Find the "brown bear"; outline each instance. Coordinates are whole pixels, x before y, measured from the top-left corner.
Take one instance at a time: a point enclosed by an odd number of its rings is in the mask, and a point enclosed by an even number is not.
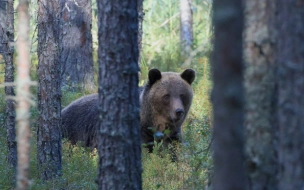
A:
[[[153,148],[153,142],[162,140],[165,147],[174,141],[181,141],[181,133],[182,125],[187,115],[192,102],[193,94],[191,85],[195,78],[195,71],[191,69],[188,69],[181,73],[169,72],[161,72],[157,69],[151,69],[149,72],[149,79],[140,96],[140,102],[141,106],[140,115],[140,121],[142,138],[143,144],[144,142],[151,152]]]
[[[169,72],[161,72],[157,69],[151,69],[149,72],[149,79],[145,86],[139,88],[140,98],[140,120],[142,140],[144,144],[146,144],[150,151],[152,151],[154,140],[158,141],[163,140],[165,146],[166,146],[173,141],[181,141],[181,127],[186,117],[192,102],[193,94],[191,85],[195,78],[195,71],[191,69],[188,69],[181,73]],[[69,139],[73,145],[80,140],[86,146],[97,147],[98,114],[99,116],[98,105],[98,94],[91,94],[77,99],[62,110],[62,117],[63,137]]]

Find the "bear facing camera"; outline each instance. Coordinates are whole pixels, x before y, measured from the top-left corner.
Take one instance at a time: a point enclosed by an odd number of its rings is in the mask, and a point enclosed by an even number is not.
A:
[[[148,81],[144,87],[142,92],[140,95],[140,124],[143,144],[144,143],[151,153],[154,141],[163,141],[163,145],[166,147],[174,141],[181,142],[181,133],[182,125],[187,115],[191,105],[193,97],[193,93],[191,85],[195,78],[195,71],[191,69],[188,69],[181,73],[171,72],[161,72],[157,69],[150,69],[148,76]]]
[[[181,133],[182,125],[185,120],[191,105],[193,97],[193,93],[191,85],[195,78],[195,71],[191,69],[187,69],[181,73],[171,72],[161,72],[157,69],[150,69],[148,76],[148,82],[139,90],[140,96],[140,124],[142,141],[150,151],[152,151],[154,141],[160,142],[162,140],[165,147],[174,142],[175,141],[179,142],[181,139]],[[98,130],[98,118],[99,113],[98,108],[98,94],[93,94],[84,96],[74,101],[62,110],[62,129],[63,137],[68,139],[73,145],[80,141],[86,146],[97,147],[98,144],[97,140]]]

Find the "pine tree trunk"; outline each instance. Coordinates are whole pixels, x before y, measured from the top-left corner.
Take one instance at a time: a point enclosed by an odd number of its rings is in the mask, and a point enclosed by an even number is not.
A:
[[[51,1],[45,0],[40,0],[38,6],[39,6],[38,13],[38,83],[38,109],[39,115],[38,119],[37,140],[37,156],[40,178],[46,180],[51,179],[61,174],[62,167],[61,158],[62,154],[61,135],[60,125],[61,127],[61,101],[60,78],[60,67],[58,54],[59,54],[58,50],[59,18],[58,19],[59,11],[59,2],[55,0]]]
[[[267,189],[278,189],[276,176],[278,169],[276,143],[277,137],[276,133],[277,129],[277,124],[275,116],[275,106],[276,94],[275,89],[276,81],[275,77],[274,46],[275,42],[274,35],[275,27],[274,23],[275,9],[275,2],[271,0],[254,0],[256,1],[247,0],[245,3],[245,9],[246,21],[244,38],[246,69],[245,77],[246,101],[246,118],[245,122],[247,135],[247,142],[246,146],[247,158],[247,166],[248,166],[250,189],[256,190]]]
[[[242,44],[243,19],[242,0],[213,0],[213,7],[214,41],[214,48],[212,64],[212,75],[214,84],[212,94],[214,126],[213,136],[214,142],[213,146],[214,150],[214,178],[213,185],[215,190],[239,190],[246,189],[246,179],[243,166],[244,162],[244,152],[243,127],[244,123],[243,108],[243,79]]]
[[[278,81],[278,106],[279,140],[279,162],[280,166],[279,177],[279,189],[283,190],[292,189],[303,189],[304,185],[304,161],[303,163],[304,153],[303,147],[304,141],[304,100],[303,96],[304,92],[304,37],[303,33],[304,29],[304,5],[303,1],[293,0],[286,1],[284,0],[277,0],[277,11],[276,26],[278,27],[277,32],[277,44],[278,44],[276,57],[278,65],[277,77]]]
[[[61,83],[63,88],[67,90],[83,90],[85,89],[91,91],[95,90],[94,77],[94,69],[92,53],[92,36],[91,32],[92,22],[92,9],[91,0],[79,0],[75,1],[71,0],[60,0],[60,10],[62,10],[61,15],[60,21],[61,33],[59,42],[60,50],[61,75],[62,79]]]
[[[193,39],[193,31],[192,26],[193,22],[192,19],[192,14],[191,1],[193,0],[180,0],[180,36],[181,50],[181,54],[185,61],[188,57],[189,57],[192,49]]]
[[[6,127],[7,135],[6,133],[7,141],[8,153],[7,158],[8,164],[16,169],[17,161],[17,144],[16,140],[15,117],[15,103],[12,99],[13,96],[15,96],[14,89],[12,85],[14,81],[14,63],[13,65],[14,46],[12,45],[14,42],[14,0],[9,0],[6,2],[4,1],[0,2],[0,26],[1,24],[0,31],[0,39],[1,43],[0,52],[4,58],[5,62],[5,83],[7,84],[5,87],[5,94],[7,98],[6,101],[6,117],[5,122]]]
[[[17,100],[16,117],[18,130],[17,141],[18,146],[17,149],[18,153],[17,176],[17,189],[29,189],[29,161],[30,139],[30,126],[29,122],[30,114],[30,103],[31,95],[29,90],[30,84],[30,60],[29,33],[28,34],[29,28],[28,1],[26,0],[20,0],[18,8],[18,16],[19,20],[18,29],[17,52],[18,52],[17,75]]]
[[[124,1],[116,0],[102,0],[98,2],[98,12],[99,24],[98,28],[99,48],[99,93],[100,117],[99,144],[98,148],[99,154],[99,168],[98,181],[99,189],[118,189],[122,190],[137,189],[142,189],[142,185],[141,174],[142,170],[141,165],[141,141],[139,123],[139,105],[138,82],[138,73],[139,69],[138,64],[138,24],[137,1],[128,0]]]

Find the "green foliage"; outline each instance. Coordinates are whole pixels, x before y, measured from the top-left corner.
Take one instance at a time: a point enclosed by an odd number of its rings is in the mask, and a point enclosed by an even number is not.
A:
[[[162,0],[158,1],[148,0],[144,0],[144,9],[145,15],[143,23],[143,37],[142,42],[143,46],[142,59],[142,71],[144,66],[145,67],[153,68],[152,67],[158,68],[163,71],[179,71],[179,69],[182,65],[184,60],[181,59],[180,50],[180,44],[179,37],[180,39],[179,29],[180,25],[179,14],[179,0]],[[197,63],[196,58],[203,56],[208,56],[210,49],[209,40],[211,35],[209,14],[210,14],[211,3],[208,1],[192,0],[193,20],[193,46],[194,54],[201,54],[193,58],[191,66],[196,70]],[[194,53],[196,49],[201,49],[196,53]]]
[[[0,189],[12,189],[13,186],[14,188],[14,170],[7,164],[6,157],[7,153],[6,144],[6,136],[2,134],[6,134],[5,128],[0,128],[0,135],[1,133],[0,140],[0,145],[1,149],[0,154],[0,177],[1,175],[0,182]],[[2,114],[0,116],[0,126],[4,126],[4,118]],[[2,100],[4,99],[0,98],[0,102],[4,101]]]
[[[73,146],[68,141],[63,140],[63,151],[62,149],[63,155],[62,160],[63,170],[63,174],[61,177],[51,180],[47,181],[41,181],[38,177],[37,162],[36,157],[33,156],[33,159],[31,159],[31,176],[32,182],[31,189],[38,189],[36,190],[45,189],[97,189],[97,184],[95,183],[95,179],[97,175],[97,164],[98,158],[96,150],[93,150],[89,148],[84,148],[79,145]],[[34,143],[32,142],[33,146],[36,147]],[[36,149],[31,152],[36,152]]]
[[[5,67],[4,60],[0,54],[0,84],[4,82],[4,76],[5,72],[4,74]]]

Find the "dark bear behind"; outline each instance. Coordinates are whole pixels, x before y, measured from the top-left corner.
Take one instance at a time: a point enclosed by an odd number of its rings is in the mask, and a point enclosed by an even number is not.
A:
[[[97,147],[97,138],[98,118],[99,114],[98,109],[98,93],[84,96],[74,101],[62,110],[62,131],[63,137],[68,139],[73,145],[80,141],[86,146]]]
[[[84,146],[91,147],[97,147],[97,141],[98,119],[99,115],[98,106],[98,94],[97,93],[85,96],[84,96],[74,101],[64,108],[61,113],[62,117],[62,130],[63,138],[67,138],[74,146],[78,142],[82,142]],[[143,92],[143,87],[139,87],[139,93]]]

